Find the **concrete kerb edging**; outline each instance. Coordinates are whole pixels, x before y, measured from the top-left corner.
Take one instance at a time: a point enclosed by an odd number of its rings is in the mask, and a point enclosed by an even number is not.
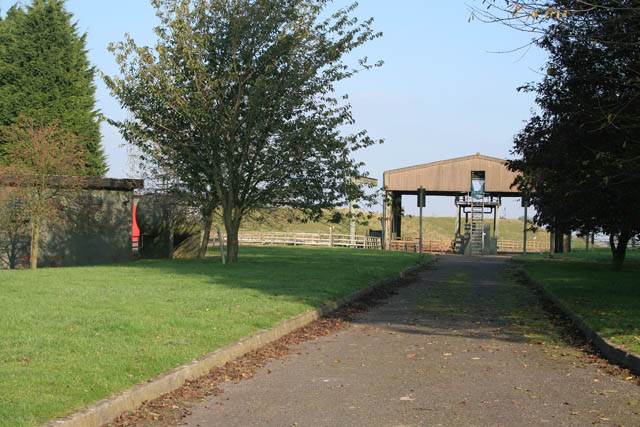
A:
[[[571,319],[575,326],[583,332],[587,339],[595,345],[609,361],[628,369],[636,374],[640,374],[640,356],[629,351],[607,340],[590,327],[577,315],[564,304],[561,300],[551,293],[535,280],[524,270],[524,269],[520,269],[528,282],[538,289],[555,305],[568,317]]]
[[[166,373],[142,383],[138,384],[118,395],[93,404],[86,409],[64,418],[45,423],[43,427],[98,427],[113,421],[124,412],[134,410],[147,401],[152,400],[179,388],[187,381],[196,379],[206,374],[212,369],[222,366],[231,361],[274,341],[295,330],[305,326],[340,307],[364,296],[379,288],[389,284],[427,265],[423,263],[404,270],[398,275],[380,281],[336,301],[332,301],[316,309],[298,315],[267,330],[261,331],[249,337],[223,347],[203,357],[180,366]]]

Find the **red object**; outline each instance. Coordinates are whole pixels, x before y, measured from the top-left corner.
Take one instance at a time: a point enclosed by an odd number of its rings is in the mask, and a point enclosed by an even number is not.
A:
[[[137,209],[137,205],[134,205],[132,211],[133,215],[132,226],[132,243],[138,243],[139,241],[140,234],[140,230],[137,223],[136,217]]]

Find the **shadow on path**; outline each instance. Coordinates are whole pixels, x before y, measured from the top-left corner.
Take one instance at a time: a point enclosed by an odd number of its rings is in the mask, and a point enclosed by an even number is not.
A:
[[[585,354],[567,342],[564,326],[547,311],[532,290],[514,280],[509,259],[497,257],[473,258],[442,256],[435,270],[423,271],[416,280],[382,305],[357,316],[349,327],[316,340],[294,345],[288,356],[270,362],[251,379],[221,384],[222,393],[205,399],[184,421],[183,425],[214,425],[237,426],[263,425],[294,426],[438,426],[602,425],[621,426],[640,425],[640,392],[636,385],[623,376],[607,374],[607,365],[585,362]]]

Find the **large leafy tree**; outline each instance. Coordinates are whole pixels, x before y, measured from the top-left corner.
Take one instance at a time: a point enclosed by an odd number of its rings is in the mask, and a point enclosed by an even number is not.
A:
[[[11,218],[5,219],[0,224],[16,230],[19,224],[28,226],[30,241],[30,269],[37,269],[41,234],[46,222],[63,222],[62,214],[66,205],[69,205],[83,184],[83,178],[86,174],[86,167],[83,157],[83,144],[77,136],[60,128],[56,122],[44,125],[39,124],[30,118],[21,116],[18,122],[1,130],[0,143],[4,144],[5,151],[0,163],[0,213],[10,214]],[[12,236],[12,230],[8,230],[7,234]]]
[[[537,210],[537,223],[550,225],[557,231],[576,229],[585,231],[600,230],[610,235],[614,266],[621,269],[629,239],[640,232],[640,216],[636,213],[640,202],[640,54],[637,48],[640,43],[640,15],[634,7],[612,7],[634,2],[600,2],[602,6],[577,14],[569,14],[562,20],[551,23],[537,43],[549,53],[546,77],[538,84],[527,85],[526,89],[535,91],[541,112],[533,117],[523,131],[516,137],[514,152],[521,158],[510,163],[512,168],[524,174],[518,183],[522,189],[528,192]]]
[[[311,217],[320,215],[323,209],[346,203],[348,199],[363,196],[351,179],[362,165],[352,158],[353,151],[374,143],[364,131],[347,135],[341,133],[341,127],[353,124],[350,104],[334,95],[334,84],[372,66],[364,58],[351,68],[342,61],[343,56],[380,35],[371,29],[372,20],[361,22],[350,16],[357,4],[328,15],[325,9],[330,0],[153,0],[162,24],[156,30],[159,39],[155,49],[139,46],[130,38],[111,47],[121,68],[121,77],[106,77],[105,81],[122,105],[133,113],[135,120],[117,123],[126,140],[140,147],[153,161],[174,172],[183,186],[199,196],[205,213],[220,203],[228,238],[228,261],[233,264],[237,259],[239,226],[244,216],[256,207],[285,205],[301,209]]]
[[[76,24],[72,22],[72,15],[66,11],[63,0],[33,0],[28,7],[15,6],[8,10],[6,17],[0,24],[0,129],[16,123],[21,115],[29,117],[40,123],[58,123],[61,128],[78,136],[85,145],[85,159],[90,175],[104,175],[107,169],[106,159],[101,146],[100,115],[95,106],[95,89],[94,81],[96,70],[88,61],[86,47],[86,34],[80,34]],[[0,145],[0,155],[4,149]]]

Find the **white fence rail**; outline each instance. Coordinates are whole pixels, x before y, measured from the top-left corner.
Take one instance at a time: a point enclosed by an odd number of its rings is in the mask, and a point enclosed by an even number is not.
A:
[[[321,233],[304,233],[282,232],[240,232],[238,239],[240,245],[253,246],[267,246],[276,245],[299,246],[343,247],[350,247],[355,248],[381,250],[381,239],[376,237],[357,235],[352,240],[349,234]],[[209,246],[219,246],[217,236],[210,240]],[[226,244],[227,237],[224,233],[222,237]]]

